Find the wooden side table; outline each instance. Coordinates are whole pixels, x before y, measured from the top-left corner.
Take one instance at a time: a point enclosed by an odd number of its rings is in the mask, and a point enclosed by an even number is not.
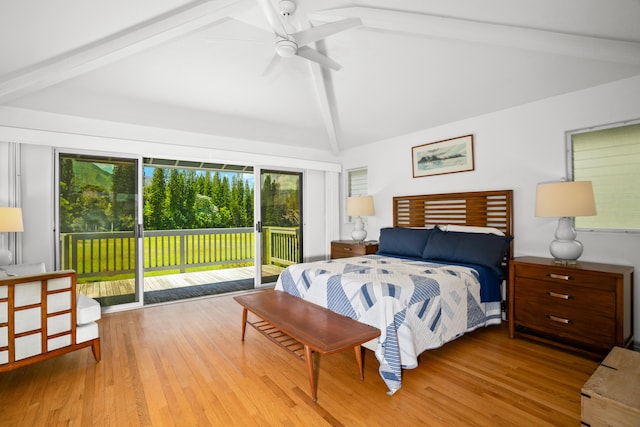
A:
[[[358,243],[352,240],[338,240],[331,242],[331,259],[343,258],[373,254],[377,253],[378,249],[378,241],[366,241],[362,243]]]
[[[522,257],[512,260],[510,267],[509,294],[509,333],[511,338],[520,335],[566,348],[601,357],[607,354],[613,346],[627,347],[633,339],[632,310],[631,292],[633,281],[633,267],[580,261],[575,264],[565,265],[555,263],[553,259],[530,257]]]

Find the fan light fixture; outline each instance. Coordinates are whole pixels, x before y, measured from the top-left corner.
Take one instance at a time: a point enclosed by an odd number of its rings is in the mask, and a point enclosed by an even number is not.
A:
[[[280,39],[276,41],[276,47],[275,49],[277,54],[281,57],[285,58],[289,58],[295,56],[298,50],[298,46],[294,41],[286,39]]]
[[[257,0],[276,38],[275,55],[267,69],[279,58],[287,58],[298,56],[316,63],[325,68],[337,71],[341,69],[341,65],[317,50],[307,45],[317,42],[335,34],[363,24],[360,18],[348,18],[338,21],[324,24],[294,32],[289,32],[287,28],[288,19],[296,11],[296,3],[291,0],[283,0],[279,2],[279,11],[274,6],[271,0]]]

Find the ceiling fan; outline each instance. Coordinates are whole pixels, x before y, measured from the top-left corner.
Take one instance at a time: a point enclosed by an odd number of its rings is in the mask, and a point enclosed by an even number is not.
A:
[[[288,18],[295,12],[297,5],[293,0],[281,0],[278,4],[279,11],[276,10],[270,0],[257,0],[263,11],[271,28],[275,35],[275,49],[276,53],[265,71],[265,73],[281,58],[287,58],[298,56],[319,64],[323,67],[338,71],[342,66],[325,55],[307,45],[324,39],[334,34],[362,24],[361,18],[350,18],[291,33],[287,30]]]

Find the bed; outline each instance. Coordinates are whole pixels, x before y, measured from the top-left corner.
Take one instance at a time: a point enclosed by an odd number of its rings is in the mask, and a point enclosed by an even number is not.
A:
[[[381,228],[378,254],[298,264],[287,267],[277,279],[276,289],[306,300],[380,329],[381,337],[364,345],[374,352],[380,364],[379,372],[391,395],[401,388],[403,369],[415,368],[422,351],[439,347],[477,328],[501,323],[504,282],[509,277],[507,270],[512,252],[512,190],[457,193],[393,197],[393,227]]]

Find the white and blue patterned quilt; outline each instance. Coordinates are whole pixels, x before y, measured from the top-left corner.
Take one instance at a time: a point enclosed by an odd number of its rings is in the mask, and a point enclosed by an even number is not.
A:
[[[481,303],[478,274],[473,268],[372,255],[360,257],[346,258],[293,265],[286,268],[277,280],[276,288],[362,322],[380,329],[381,334],[374,346],[370,346],[380,363],[379,372],[391,395],[401,387],[402,369],[416,368],[418,355],[428,349],[436,348],[476,328],[501,322],[500,302]]]

